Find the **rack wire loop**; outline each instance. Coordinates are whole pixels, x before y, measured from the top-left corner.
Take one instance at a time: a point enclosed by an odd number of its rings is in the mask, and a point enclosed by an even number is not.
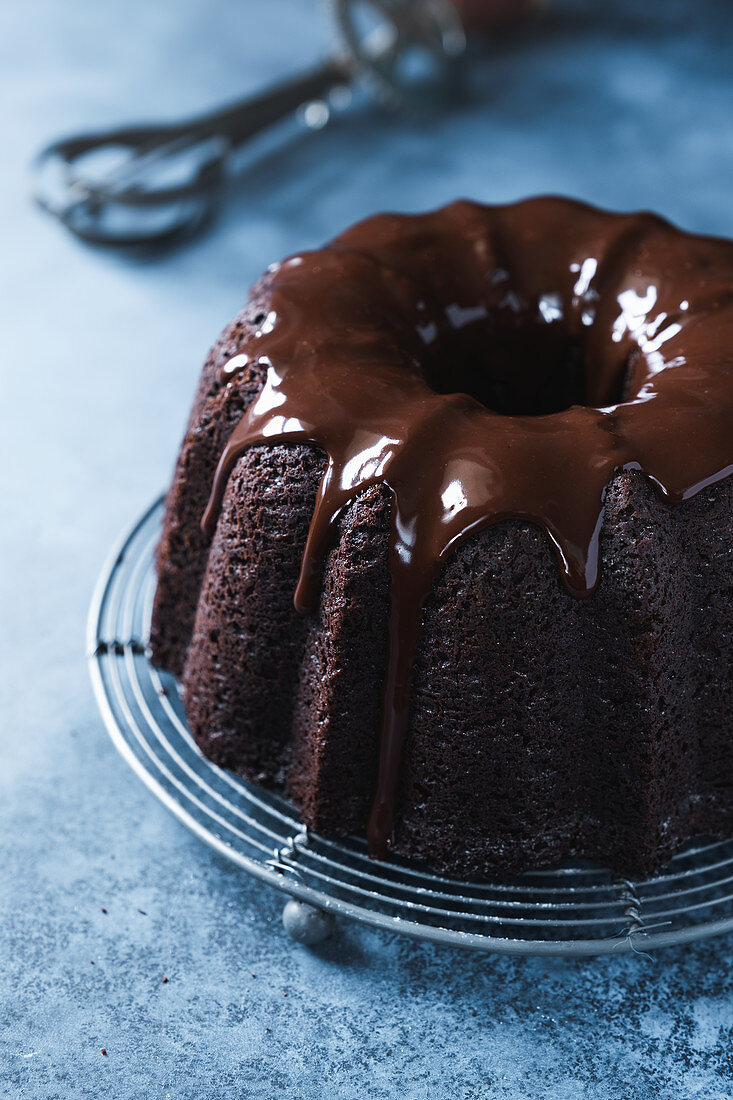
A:
[[[155,585],[154,552],[160,533],[164,500],[159,498],[115,547],[98,581],[89,614],[87,650],[93,686],[106,725],[116,747],[151,791],[193,832],[240,868],[314,909],[420,939],[478,950],[529,955],[597,955],[620,951],[639,953],[733,930],[733,841],[696,841],[648,881],[618,879],[596,865],[565,866],[492,881],[463,881],[437,875],[405,861],[372,862],[363,840],[332,841],[309,832],[287,801],[215,766],[202,755],[188,731],[177,683],[151,666],[147,642]],[[323,917],[317,931],[325,935],[328,922]]]

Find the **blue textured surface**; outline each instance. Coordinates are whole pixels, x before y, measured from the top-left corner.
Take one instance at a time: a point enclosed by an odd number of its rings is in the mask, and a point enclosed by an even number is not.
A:
[[[114,752],[93,704],[83,656],[84,619],[93,582],[110,542],[165,484],[206,345],[242,301],[249,281],[273,258],[320,241],[352,220],[381,207],[420,209],[460,195],[499,201],[541,191],[563,192],[621,208],[652,207],[694,229],[733,235],[733,86],[730,57],[733,14],[726,0],[665,0],[665,4],[556,2],[550,22],[501,49],[474,81],[475,98],[461,112],[421,127],[367,113],[309,137],[257,169],[211,235],[161,262],[137,264],[80,247],[29,205],[22,173],[42,141],[80,127],[182,112],[238,94],[317,56],[328,36],[325,18],[305,0],[125,0],[6,0],[0,18],[2,289],[0,298],[2,498],[1,550],[0,723],[0,1092],[7,1097],[207,1097],[494,1098],[719,1100],[733,1095],[733,987],[731,937],[661,953],[653,959],[623,957],[583,962],[510,960],[432,949],[347,926],[316,952],[292,945],[280,927],[281,898],[219,862],[159,807]]]

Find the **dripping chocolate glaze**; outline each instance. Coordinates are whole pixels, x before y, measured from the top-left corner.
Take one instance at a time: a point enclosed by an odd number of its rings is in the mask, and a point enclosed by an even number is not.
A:
[[[600,535],[605,490],[617,470],[639,469],[669,501],[682,502],[733,471],[733,243],[685,234],[653,215],[613,215],[567,200],[546,197],[499,208],[461,202],[425,216],[373,216],[320,250],[291,258],[274,270],[269,312],[260,330],[221,371],[229,385],[253,359],[266,375],[264,386],[235,429],[221,457],[203,524],[212,533],[231,469],[246,448],[261,443],[304,443],[319,446],[327,456],[294,597],[297,610],[308,613],[317,603],[322,566],[344,508],[369,486],[386,484],[392,495],[390,546],[391,599],[389,648],[376,791],[368,827],[370,852],[383,858],[392,839],[401,754],[409,717],[411,673],[420,634],[421,608],[447,555],[472,532],[509,517],[543,527],[555,548],[563,582],[573,597],[587,598],[598,584]]]

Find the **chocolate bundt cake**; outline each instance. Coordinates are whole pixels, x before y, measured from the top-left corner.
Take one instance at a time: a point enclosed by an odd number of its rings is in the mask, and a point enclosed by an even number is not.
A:
[[[688,235],[650,214],[616,215],[563,199],[543,198],[497,208],[462,202],[423,216],[374,216],[317,250],[271,266],[207,360],[167,502],[151,638],[155,662],[182,677],[190,731],[209,758],[255,781],[285,789],[310,827],[324,835],[367,834],[372,856],[396,852],[457,876],[516,871],[572,857],[590,857],[626,874],[648,874],[692,836],[733,833],[733,603],[731,596],[733,473],[733,242]]]

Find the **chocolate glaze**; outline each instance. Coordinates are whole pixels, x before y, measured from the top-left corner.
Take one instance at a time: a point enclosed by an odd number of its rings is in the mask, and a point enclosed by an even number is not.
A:
[[[669,501],[682,502],[733,471],[733,243],[685,234],[653,215],[614,215],[568,200],[547,197],[500,208],[460,202],[427,216],[375,216],[348,231],[323,249],[291,258],[273,270],[270,310],[255,338],[224,366],[221,380],[235,385],[238,373],[254,359],[266,370],[266,383],[230,437],[219,464],[203,526],[212,532],[230,472],[244,450],[256,443],[310,443],[322,449],[329,458],[316,501],[294,602],[304,614],[316,607],[323,564],[343,509],[369,486],[385,484],[393,496],[390,544],[391,596],[390,640],[376,792],[367,831],[372,855],[385,856],[392,838],[401,753],[409,716],[411,672],[420,632],[421,608],[447,555],[472,532],[506,518],[526,520],[543,528],[554,545],[563,582],[573,597],[588,598],[599,581],[599,544],[606,487],[617,469],[639,469]]]

